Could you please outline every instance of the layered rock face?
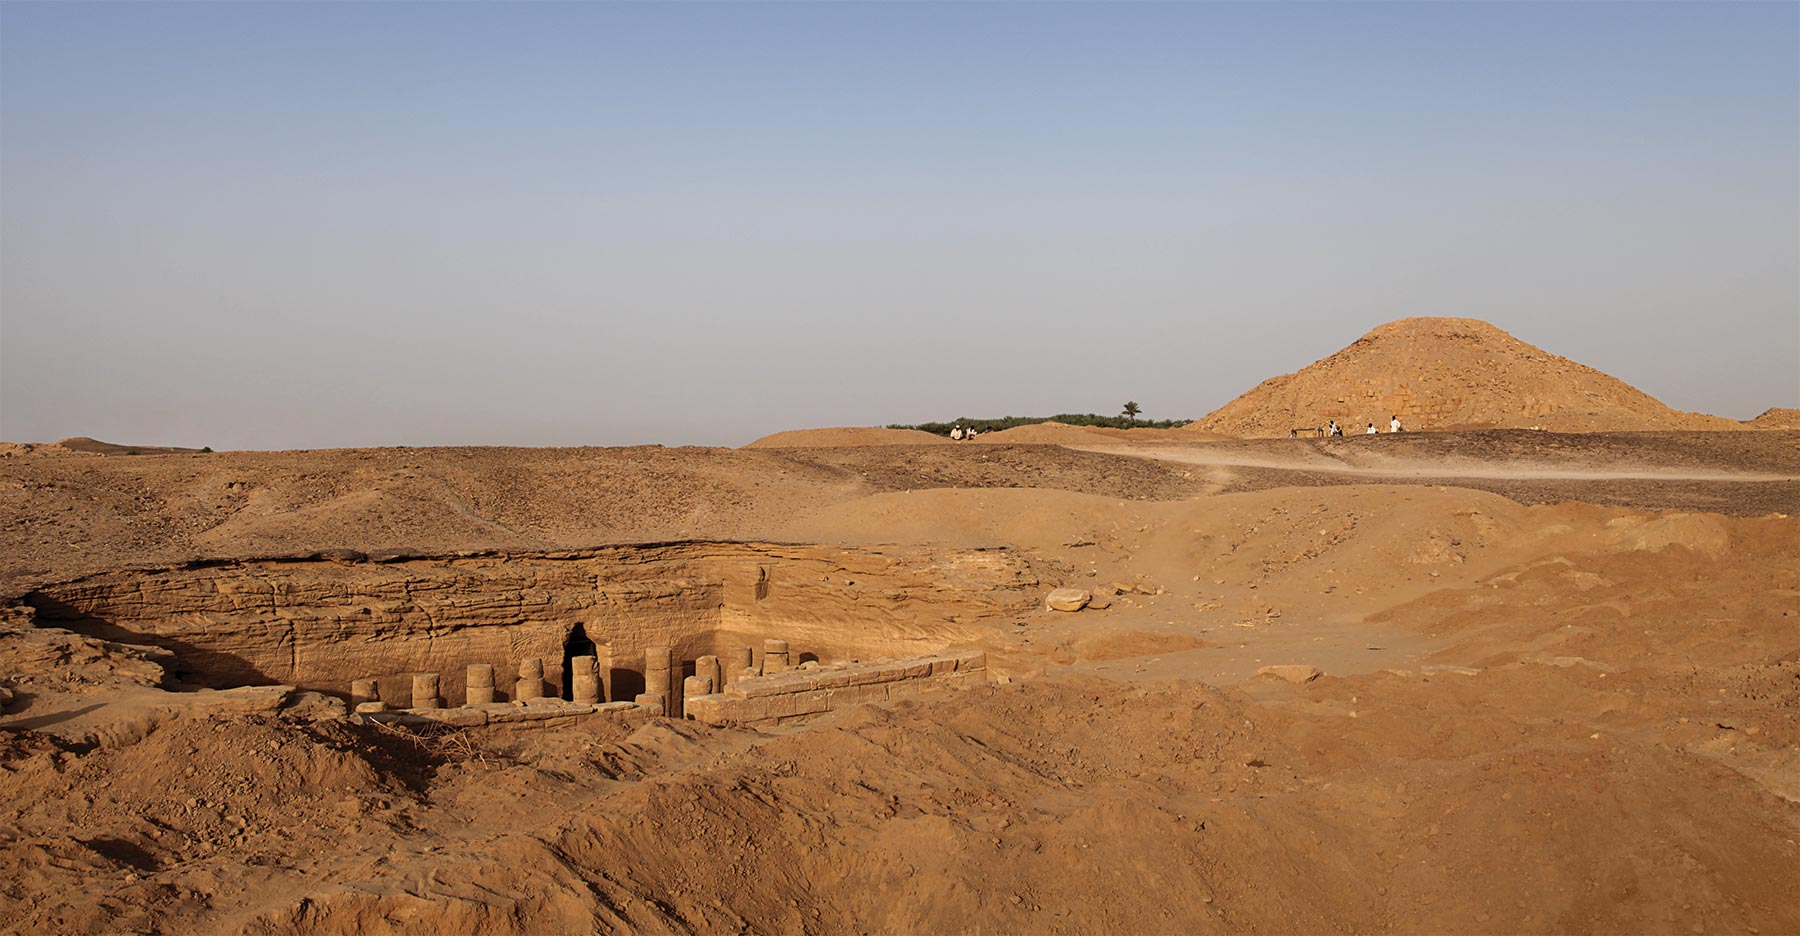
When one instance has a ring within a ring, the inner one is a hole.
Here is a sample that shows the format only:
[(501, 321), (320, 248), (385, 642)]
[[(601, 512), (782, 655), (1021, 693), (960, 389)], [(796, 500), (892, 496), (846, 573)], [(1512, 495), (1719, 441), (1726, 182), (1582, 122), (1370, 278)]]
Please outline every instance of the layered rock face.
[(1678, 411), (1612, 376), (1525, 343), (1487, 322), (1465, 318), (1408, 318), (1382, 325), (1344, 349), (1297, 372), (1271, 378), (1190, 426), (1195, 430), (1245, 437), (1285, 436), (1293, 428), (1323, 426), (1335, 419), (1346, 433), (1359, 433), (1371, 421), (1385, 433), (1390, 417), (1397, 415), (1408, 430), (1443, 428), (1542, 428), (1562, 431), (1711, 430), (1743, 428), (1736, 420)]
[(520, 660), (541, 657), (550, 687), (559, 684), (566, 655), (597, 654), (608, 698), (629, 698), (641, 689), (645, 647), (671, 646), (676, 659), (689, 661), (777, 633), (823, 658), (864, 658), (935, 651), (979, 634), (972, 622), (1032, 607), (1038, 578), (1027, 560), (1004, 550), (851, 550), (764, 544), (687, 543), (546, 553), (479, 553), (431, 557), (258, 559), (106, 573), (41, 588), (23, 597), (43, 623), (110, 640), (163, 647), (175, 654), (173, 677), (208, 688), (277, 683), (343, 694), (352, 680), (377, 677), (383, 702), (410, 704), (411, 673), (440, 673), (444, 703), (461, 705), (467, 666), (488, 663), (501, 675), (517, 673)]

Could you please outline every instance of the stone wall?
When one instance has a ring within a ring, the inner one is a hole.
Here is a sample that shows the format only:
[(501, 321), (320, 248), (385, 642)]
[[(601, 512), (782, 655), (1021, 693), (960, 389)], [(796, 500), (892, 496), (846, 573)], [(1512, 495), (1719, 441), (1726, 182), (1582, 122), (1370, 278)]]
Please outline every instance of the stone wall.
[(685, 716), (712, 725), (751, 724), (820, 713), (862, 703), (886, 701), (930, 689), (963, 683), (984, 682), (987, 678), (985, 654), (979, 651), (956, 651), (912, 658), (836, 665), (742, 678), (720, 692), (685, 699)]
[(600, 717), (634, 721), (648, 720), (650, 714), (632, 702), (617, 702), (594, 705), (551, 699), (540, 699), (527, 704), (518, 705), (494, 703), (437, 709), (349, 713), (348, 718), (351, 722), (397, 724), (412, 727), (446, 727), (467, 728), (497, 726), (520, 730), (567, 728), (587, 718)]

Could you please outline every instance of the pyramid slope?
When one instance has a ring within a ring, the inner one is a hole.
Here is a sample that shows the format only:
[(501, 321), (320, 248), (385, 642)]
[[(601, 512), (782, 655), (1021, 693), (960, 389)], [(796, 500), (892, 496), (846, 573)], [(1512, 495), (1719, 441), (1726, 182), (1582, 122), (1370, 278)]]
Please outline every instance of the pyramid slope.
[(1747, 422), (1748, 426), (1758, 429), (1800, 429), (1800, 408), (1783, 408), (1778, 407), (1768, 409), (1754, 419)]
[(1677, 411), (1610, 375), (1531, 345), (1480, 319), (1406, 318), (1377, 327), (1344, 349), (1297, 372), (1271, 378), (1192, 425), (1196, 429), (1243, 437), (1285, 436), (1291, 428), (1322, 426), (1334, 418), (1349, 434), (1373, 422), (1385, 432), (1389, 417), (1397, 414), (1408, 430), (1533, 427), (1563, 431), (1614, 431), (1672, 429), (1714, 430), (1743, 428), (1737, 420)]

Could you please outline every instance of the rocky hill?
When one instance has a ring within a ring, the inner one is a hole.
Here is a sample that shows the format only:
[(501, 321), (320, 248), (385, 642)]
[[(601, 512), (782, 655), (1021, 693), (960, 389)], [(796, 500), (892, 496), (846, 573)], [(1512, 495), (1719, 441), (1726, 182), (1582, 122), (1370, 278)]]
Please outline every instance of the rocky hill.
[(1749, 427), (1756, 429), (1800, 429), (1800, 408), (1770, 408), (1751, 421), (1746, 422)]
[(1541, 428), (1561, 431), (1708, 430), (1743, 428), (1737, 420), (1678, 411), (1610, 375), (1525, 343), (1489, 323), (1472, 318), (1406, 318), (1377, 327), (1346, 348), (1295, 373), (1273, 377), (1193, 424), (1193, 429), (1244, 437), (1285, 436), (1291, 428), (1322, 426), (1334, 419), (1350, 434), (1373, 422), (1384, 432), (1395, 414), (1409, 430), (1468, 428)]
[(43, 455), (143, 455), (212, 453), (212, 448), (186, 448), (166, 446), (134, 445), (124, 445), (109, 443), (86, 437), (72, 437), (53, 443), (24, 443), (0, 442), (0, 456), (36, 454)]

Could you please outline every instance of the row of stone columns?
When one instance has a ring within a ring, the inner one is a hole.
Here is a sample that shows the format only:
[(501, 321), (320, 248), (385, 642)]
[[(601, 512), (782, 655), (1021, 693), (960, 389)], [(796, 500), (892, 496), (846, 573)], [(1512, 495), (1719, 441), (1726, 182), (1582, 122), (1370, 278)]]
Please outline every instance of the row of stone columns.
[[(752, 646), (730, 648), (724, 658), (714, 655), (699, 656), (695, 662), (696, 675), (674, 682), (681, 671), (672, 646), (654, 646), (645, 649), (644, 692), (635, 700), (639, 705), (670, 717), (680, 715), (685, 698), (719, 692), (742, 677), (780, 673), (792, 668), (787, 640), (765, 639), (762, 666), (757, 667)], [(571, 702), (594, 704), (605, 700), (596, 655), (571, 657)], [(496, 701), (496, 673), (493, 664), (479, 663), (467, 666), (465, 681), (465, 705), (482, 705)], [(520, 701), (556, 696), (545, 691), (544, 664), (541, 656), (521, 660), (511, 698)], [(412, 675), (412, 709), (436, 709), (445, 707), (438, 673), (420, 673)], [(380, 701), (377, 679), (361, 679), (351, 682), (351, 705)]]
[(676, 717), (684, 713), (686, 699), (723, 691), (728, 685), (744, 677), (780, 673), (792, 668), (787, 640), (769, 639), (764, 641), (763, 663), (757, 668), (753, 646), (732, 647), (724, 656), (704, 655), (695, 659), (695, 674), (675, 682), (680, 670), (671, 646), (648, 647), (645, 652), (645, 691), (634, 700), (641, 706), (661, 715)]
[[(494, 703), (496, 695), (495, 670), (493, 664), (477, 663), (466, 667), (465, 686), (465, 705), (480, 705)], [(519, 673), (514, 688), (514, 700), (527, 700), (546, 697), (542, 658), (528, 658), (520, 662)], [(440, 673), (417, 673), (412, 676), (411, 709), (437, 709), (445, 707), (441, 692)], [(356, 705), (380, 700), (378, 679), (357, 679), (351, 683), (351, 704)], [(584, 663), (590, 685), (594, 682), (596, 657), (577, 657), (573, 662), (578, 677)], [(589, 694), (597, 699), (598, 693), (590, 688)], [(577, 701), (582, 696), (578, 688)]]

